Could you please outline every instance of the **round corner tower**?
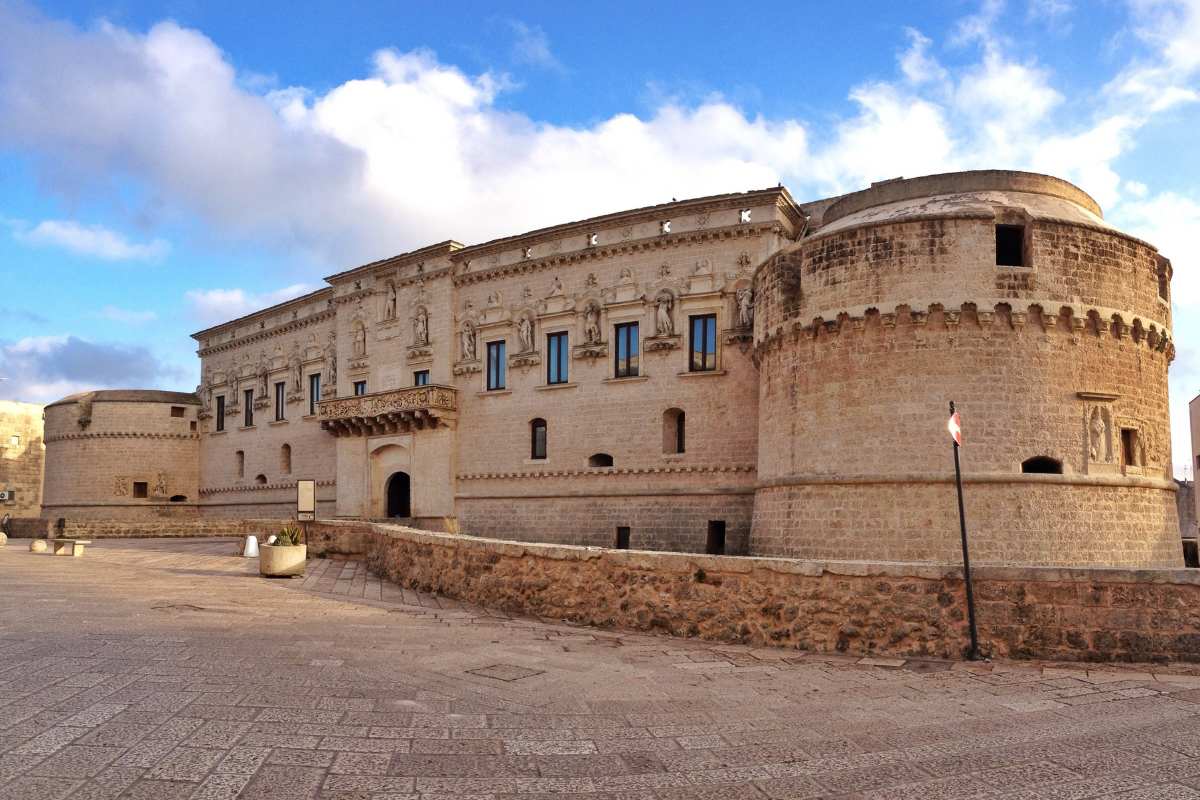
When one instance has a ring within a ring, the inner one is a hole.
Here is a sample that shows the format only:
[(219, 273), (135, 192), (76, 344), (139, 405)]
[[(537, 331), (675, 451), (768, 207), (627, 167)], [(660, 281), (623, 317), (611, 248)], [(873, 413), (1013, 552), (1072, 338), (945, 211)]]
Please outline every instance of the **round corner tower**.
[(962, 456), (967, 520), (973, 560), (987, 564), (1153, 567), (1183, 566), (1171, 473), (1167, 373), (1174, 351), (1170, 331), (1170, 264), (1153, 246), (1109, 227), (1095, 201), (1077, 187), (1056, 178), (1023, 172), (977, 171), (884, 182), (829, 204), (814, 232), (770, 259), (758, 272), (755, 344), (760, 366), (758, 477), (750, 552), (800, 558), (956, 562), (960, 557), (951, 441), (946, 429), (949, 401), (954, 400), (964, 421)]
[(201, 403), (195, 394), (152, 390), (102, 390), (69, 396), (46, 406), (44, 439), (46, 448), (42, 517), (54, 519), (84, 516), (91, 519), (139, 520), (159, 516), (194, 515), (198, 496), (199, 435), (196, 422)]

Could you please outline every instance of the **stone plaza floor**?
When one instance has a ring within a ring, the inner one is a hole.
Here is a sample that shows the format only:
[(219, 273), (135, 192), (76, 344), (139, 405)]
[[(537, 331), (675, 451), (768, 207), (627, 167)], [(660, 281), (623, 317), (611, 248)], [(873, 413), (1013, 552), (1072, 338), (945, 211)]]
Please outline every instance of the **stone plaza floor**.
[(507, 615), (401, 589), (368, 575), (359, 562), (313, 560), (304, 579), (273, 581), (256, 576), (257, 561), (236, 558), (234, 540), (97, 540), (81, 559), (29, 553), (21, 539), (0, 550), (0, 799), (9, 800), (128, 798), (272, 798), (479, 799), (559, 797), (664, 800), (671, 798), (1200, 798), (1200, 670), (1013, 663), (978, 664), (853, 658), (733, 646), (592, 629)]

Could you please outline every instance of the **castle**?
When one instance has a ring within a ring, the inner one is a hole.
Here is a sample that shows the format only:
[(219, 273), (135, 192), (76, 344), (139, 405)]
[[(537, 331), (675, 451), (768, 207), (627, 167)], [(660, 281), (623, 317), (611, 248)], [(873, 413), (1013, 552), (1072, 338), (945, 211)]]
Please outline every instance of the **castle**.
[(964, 420), (963, 469), (973, 556), (979, 563), (1161, 567), (1182, 566), (1170, 453), (1167, 372), (1172, 356), (1169, 263), (1153, 246), (1108, 226), (1095, 200), (1062, 179), (1022, 172), (974, 171), (882, 182), (848, 195), (798, 205), (783, 187), (676, 202), (588, 219), (471, 246), (447, 241), (332, 275), (321, 290), (195, 333), (203, 376), (196, 394), (116, 389), (71, 396), (46, 407), (43, 517), (284, 517), (294, 511), (297, 478), (315, 479), (321, 517), (404, 519), (415, 526), (510, 539), (643, 549), (885, 561), (955, 561), (959, 537), (946, 403), (955, 400)]

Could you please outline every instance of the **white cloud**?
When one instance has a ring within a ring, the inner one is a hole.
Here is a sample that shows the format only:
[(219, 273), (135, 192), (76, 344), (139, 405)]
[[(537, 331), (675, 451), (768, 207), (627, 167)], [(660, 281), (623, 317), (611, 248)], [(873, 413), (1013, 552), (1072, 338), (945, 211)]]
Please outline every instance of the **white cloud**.
[(251, 293), (239, 288), (227, 289), (196, 289), (186, 291), (185, 297), (194, 318), (204, 324), (214, 324), (236, 318), (275, 304), (300, 296), (317, 288), (308, 284), (298, 283), (273, 291), (259, 294)]
[(942, 82), (947, 79), (948, 73), (937, 61), (928, 54), (928, 49), (932, 43), (930, 39), (914, 28), (905, 28), (905, 34), (909, 40), (909, 47), (900, 55), (899, 62), (901, 70), (909, 82), (917, 85), (935, 81)]
[(115, 322), (132, 325), (144, 324), (155, 320), (159, 317), (155, 311), (138, 311), (119, 308), (108, 304), (95, 313), (97, 317)]
[(185, 376), (182, 370), (164, 365), (146, 346), (114, 343), (97, 343), (69, 335), (26, 337), (13, 342), (0, 341), (0, 377), (6, 378), (0, 385), (0, 392), (4, 398), (43, 403), (52, 401), (75, 392), (106, 388), (147, 388), (166, 385), (177, 386)]
[(34, 246), (58, 247), (80, 255), (108, 261), (160, 261), (169, 251), (169, 244), (160, 238), (144, 244), (132, 242), (120, 234), (101, 225), (85, 225), (69, 220), (45, 220), (30, 228), (17, 228), (14, 232), (15, 238), (23, 243)]
[(563, 66), (551, 51), (548, 38), (543, 29), (539, 26), (527, 24), (518, 20), (510, 20), (509, 25), (515, 37), (512, 49), (513, 60), (518, 63), (562, 72)]

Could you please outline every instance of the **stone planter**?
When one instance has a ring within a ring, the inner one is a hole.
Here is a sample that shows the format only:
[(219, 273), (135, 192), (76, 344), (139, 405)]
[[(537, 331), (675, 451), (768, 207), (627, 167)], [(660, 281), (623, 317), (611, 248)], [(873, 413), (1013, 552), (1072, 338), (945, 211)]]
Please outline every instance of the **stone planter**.
[(260, 548), (260, 574), (266, 577), (290, 577), (304, 574), (307, 552), (307, 545), (277, 546), (262, 544)]

